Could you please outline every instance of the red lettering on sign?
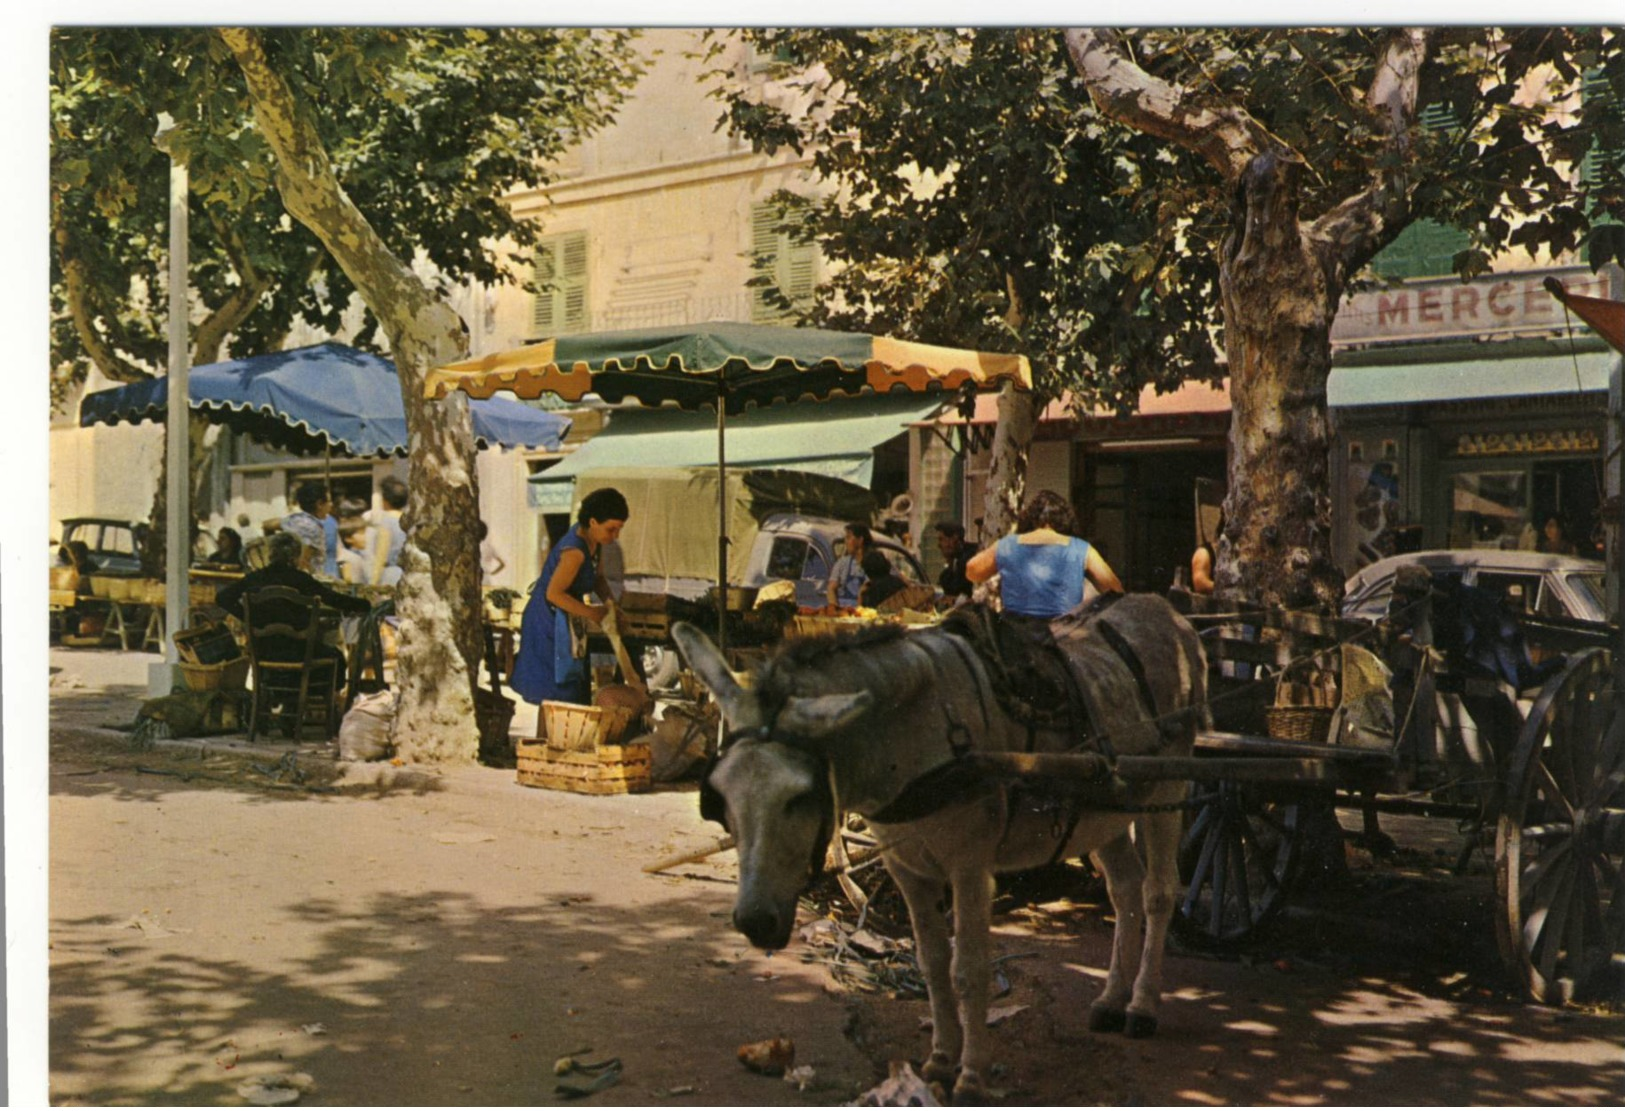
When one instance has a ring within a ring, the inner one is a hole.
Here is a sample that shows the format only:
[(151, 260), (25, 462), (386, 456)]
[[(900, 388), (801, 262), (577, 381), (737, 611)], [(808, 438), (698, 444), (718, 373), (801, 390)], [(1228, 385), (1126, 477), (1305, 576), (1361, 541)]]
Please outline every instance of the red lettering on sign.
[(1494, 315), (1504, 317), (1513, 314), (1516, 310), (1516, 303), (1511, 299), (1514, 293), (1512, 282), (1498, 282), (1493, 285), (1486, 298), (1486, 302)]
[(1533, 317), (1550, 315), (1555, 300), (1537, 283), (1531, 283), (1526, 286), (1524, 294), (1524, 309), (1525, 315)]
[(1474, 287), (1460, 287), (1452, 291), (1451, 302), (1451, 316), (1453, 320), (1476, 320), (1479, 294)]
[(1405, 324), (1409, 322), (1409, 299), (1405, 291), (1394, 294), (1379, 294), (1378, 303), (1377, 322), (1379, 326), (1391, 323), (1400, 323)]
[(1443, 322), (1442, 301), (1439, 290), (1433, 289), (1427, 289), (1418, 292), (1418, 321), (1437, 322)]

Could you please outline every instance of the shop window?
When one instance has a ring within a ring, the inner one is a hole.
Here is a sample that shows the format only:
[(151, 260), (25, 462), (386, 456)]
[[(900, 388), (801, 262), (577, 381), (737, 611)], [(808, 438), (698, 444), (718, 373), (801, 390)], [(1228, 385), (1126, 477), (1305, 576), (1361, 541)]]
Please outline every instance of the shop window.
[(1405, 530), (1398, 466), (1393, 460), (1368, 461), (1356, 459), (1352, 451), (1347, 473), (1347, 497), (1353, 511), (1349, 519), (1353, 542), (1361, 563), (1372, 562), (1405, 550), (1401, 539)]
[(1468, 472), (1455, 475), (1452, 484), (1448, 535), (1451, 548), (1511, 549), (1532, 547), (1533, 536), (1524, 534), (1530, 529), (1528, 473), (1521, 470)]

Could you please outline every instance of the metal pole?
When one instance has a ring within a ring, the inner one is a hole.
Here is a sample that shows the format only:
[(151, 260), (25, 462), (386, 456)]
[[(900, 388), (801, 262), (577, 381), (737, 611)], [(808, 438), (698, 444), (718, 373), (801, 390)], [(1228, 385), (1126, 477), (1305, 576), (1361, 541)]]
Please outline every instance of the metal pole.
[(728, 500), (726, 487), (727, 479), (725, 444), (727, 387), (725, 379), (719, 377), (717, 403), (718, 513), (718, 562), (717, 581), (718, 649), (725, 654), (727, 645), (727, 633), (726, 629), (728, 578), (727, 574), (728, 554)]
[(166, 523), (166, 619), (163, 652), (168, 665), (179, 662), (171, 636), (184, 626), (189, 601), (188, 574), (190, 546), (189, 373), (189, 329), (188, 292), (189, 235), (188, 218), (189, 176), (187, 164), (171, 148), (172, 122), (165, 114), (160, 120), (157, 144), (170, 155), (168, 368), (166, 446), (168, 519)]

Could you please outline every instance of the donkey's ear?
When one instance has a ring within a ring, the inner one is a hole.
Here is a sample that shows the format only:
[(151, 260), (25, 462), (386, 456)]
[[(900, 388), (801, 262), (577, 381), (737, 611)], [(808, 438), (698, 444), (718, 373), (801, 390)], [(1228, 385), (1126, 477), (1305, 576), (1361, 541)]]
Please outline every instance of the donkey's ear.
[(853, 724), (872, 707), (874, 699), (868, 691), (861, 691), (850, 694), (835, 694), (812, 697), (790, 696), (775, 721), (775, 728), (793, 736), (815, 739), (837, 732)]
[(751, 729), (759, 727), (763, 722), (755, 693), (742, 686), (720, 652), (704, 633), (686, 622), (678, 622), (672, 628), (672, 636), (686, 661), (717, 700), (733, 729)]

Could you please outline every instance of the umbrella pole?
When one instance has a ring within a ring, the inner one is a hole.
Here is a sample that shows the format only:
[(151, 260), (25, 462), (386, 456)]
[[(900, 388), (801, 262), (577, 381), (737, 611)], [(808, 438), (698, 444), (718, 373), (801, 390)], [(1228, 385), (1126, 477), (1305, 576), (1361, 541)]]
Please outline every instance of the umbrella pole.
[(727, 578), (728, 551), (727, 496), (726, 488), (727, 476), (725, 446), (727, 383), (719, 381), (717, 404), (718, 510), (719, 514), (718, 535), (717, 602), (718, 630), (717, 644), (720, 651), (726, 654), (727, 640), (726, 624), (728, 583)]

